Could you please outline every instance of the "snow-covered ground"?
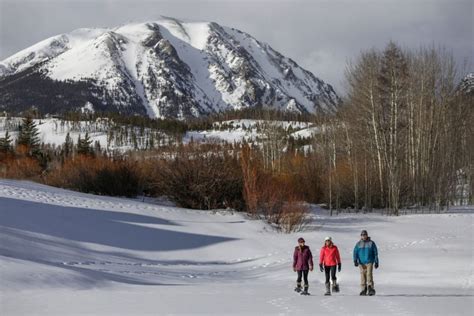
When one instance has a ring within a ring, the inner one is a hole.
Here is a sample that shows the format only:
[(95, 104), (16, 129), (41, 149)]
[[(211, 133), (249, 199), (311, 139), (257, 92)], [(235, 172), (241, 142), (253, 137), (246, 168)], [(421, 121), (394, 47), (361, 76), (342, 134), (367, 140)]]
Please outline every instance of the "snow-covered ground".
[(318, 132), (318, 128), (312, 123), (295, 121), (271, 121), (247, 119), (239, 119), (235, 120), (230, 120), (219, 122), (215, 122), (212, 130), (194, 131), (187, 132), (184, 138), (185, 143), (192, 140), (197, 141), (221, 140), (231, 143), (240, 143), (244, 141), (249, 142), (256, 142), (257, 138), (265, 137), (263, 131), (264, 128), (270, 126), (280, 128), (287, 131), (292, 130), (288, 133), (295, 138), (308, 138), (312, 137)]
[[(192, 314), (235, 315), (471, 315), (474, 306), (473, 273), (473, 207), (457, 208), (446, 214), (388, 217), (376, 214), (366, 215), (345, 214), (331, 217), (317, 208), (312, 214), (312, 221), (305, 232), (287, 235), (275, 232), (265, 224), (236, 213), (195, 211), (133, 200), (89, 195), (22, 181), (0, 180), (0, 315), (160, 315)], [(325, 235), (332, 236), (342, 255), (342, 271), (338, 276), (342, 292), (329, 297), (323, 296), (323, 275), (317, 269), (310, 274), (310, 296), (301, 296), (293, 292), (295, 274), (291, 268), (291, 258), (297, 237), (303, 236), (317, 257)], [(367, 229), (379, 248), (380, 268), (374, 272), (377, 295), (373, 297), (359, 297), (359, 271), (352, 265), (351, 252), (361, 229)]]
[[(74, 144), (77, 144), (79, 136), (83, 138), (87, 132), (93, 145), (97, 142), (100, 144), (101, 148), (121, 151), (134, 150), (134, 146), (131, 134), (132, 128), (124, 126), (121, 128), (128, 128), (128, 132), (126, 137), (113, 137), (118, 135), (117, 130), (112, 136), (108, 135), (109, 130), (114, 130), (115, 125), (106, 119), (98, 119), (95, 121), (81, 121), (77, 122), (67, 121), (55, 118), (47, 118), (43, 119), (35, 119), (34, 121), (38, 130), (38, 137), (40, 142), (56, 146), (60, 146), (64, 144), (68, 132)], [(5, 134), (8, 130), (12, 140), (16, 140), (19, 134), (18, 129), (23, 119), (19, 117), (9, 118), (8, 120), (4, 117), (0, 117), (0, 138), (5, 136)], [(146, 148), (146, 143), (150, 136), (150, 134), (154, 134), (157, 147), (157, 136), (160, 136), (163, 141), (167, 139), (167, 134), (147, 128), (144, 129), (144, 136), (140, 136), (140, 127), (134, 128), (136, 134), (137, 148), (141, 150)]]
[[(223, 141), (231, 143), (252, 142), (256, 142), (257, 138), (263, 138), (261, 128), (266, 125), (273, 125), (288, 131), (291, 127), (291, 135), (295, 138), (311, 138), (320, 130), (311, 123), (294, 121), (270, 121), (243, 119), (241, 120), (232, 120), (219, 122), (215, 122), (213, 128), (209, 130), (197, 131), (190, 131), (185, 134), (183, 138), (183, 142), (198, 141), (202, 142), (209, 141)], [(130, 136), (122, 144), (118, 145), (114, 138), (109, 139), (107, 132), (109, 129), (108, 123), (105, 119), (94, 122), (90, 122), (82, 121), (75, 123), (54, 118), (34, 119), (39, 133), (39, 138), (41, 142), (58, 146), (64, 144), (68, 132), (76, 145), (79, 136), (84, 137), (87, 131), (93, 143), (98, 142), (102, 148), (106, 148), (113, 150), (125, 151), (134, 149)], [(17, 127), (21, 124), (22, 118), (12, 118), (8, 121), (5, 117), (0, 117), (0, 137), (4, 137), (7, 130), (14, 141), (18, 136)], [(137, 147), (144, 150), (146, 143), (146, 136), (140, 139)], [(159, 133), (162, 138), (166, 139), (166, 133)], [(150, 128), (145, 130), (149, 132)], [(225, 130), (222, 126), (226, 126)]]
[[(90, 138), (93, 142), (98, 141), (104, 149), (107, 147), (107, 132), (106, 134), (107, 127), (105, 124), (90, 122), (90, 124), (84, 121), (77, 123), (74, 129), (71, 122), (61, 120), (54, 118), (48, 118), (46, 119), (35, 119), (34, 121), (39, 132), (38, 137), (41, 142), (58, 146), (62, 145), (65, 141), (68, 131), (74, 143), (77, 143), (77, 139), (80, 134), (83, 138), (88, 131)], [(4, 117), (0, 117), (0, 137), (4, 137), (6, 131), (8, 131), (14, 141), (18, 135), (18, 131), (15, 130), (17, 126), (21, 125), (22, 118), (17, 117), (11, 118), (8, 120)], [(75, 131), (80, 128), (84, 130), (83, 132)], [(94, 126), (95, 130), (89, 129)], [(12, 125), (15, 129), (11, 128)]]

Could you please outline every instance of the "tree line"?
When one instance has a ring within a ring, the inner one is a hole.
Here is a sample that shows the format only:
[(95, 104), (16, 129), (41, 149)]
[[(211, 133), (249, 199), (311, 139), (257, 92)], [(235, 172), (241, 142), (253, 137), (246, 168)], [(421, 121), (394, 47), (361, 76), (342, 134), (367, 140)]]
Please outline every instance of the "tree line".
[(472, 94), (460, 89), (456, 65), (451, 54), (442, 49), (424, 48), (414, 51), (404, 51), (391, 41), (383, 51), (373, 49), (365, 52), (353, 63), (348, 65), (346, 75), (348, 93), (339, 112), (333, 117), (320, 119), (325, 132), (319, 135), (317, 144), (324, 153), (330, 185), (329, 203), (338, 209), (342, 205), (349, 205), (355, 208), (384, 208), (397, 215), (400, 208), (412, 207), (438, 210), (456, 203), (472, 203), (473, 193), (473, 123), (474, 119)]

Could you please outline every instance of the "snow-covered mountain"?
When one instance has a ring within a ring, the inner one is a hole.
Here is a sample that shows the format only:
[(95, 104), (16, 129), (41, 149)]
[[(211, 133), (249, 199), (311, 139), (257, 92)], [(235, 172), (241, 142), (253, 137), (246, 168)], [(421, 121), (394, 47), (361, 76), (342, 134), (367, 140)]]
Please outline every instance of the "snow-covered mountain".
[(474, 94), (474, 73), (472, 72), (470, 73), (469, 73), (463, 78), (459, 84), (458, 89), (458, 90), (463, 92), (467, 94)]
[(109, 29), (80, 29), (44, 40), (0, 62), (0, 108), (20, 110), (25, 103), (36, 106), (42, 112), (51, 113), (82, 108), (86, 103), (97, 111), (118, 111), (126, 113), (147, 114), (151, 117), (167, 117), (180, 118), (195, 117), (229, 109), (263, 106), (300, 112), (332, 111), (337, 106), (338, 98), (333, 88), (266, 44), (241, 31), (214, 23), (190, 23), (171, 18), (163, 18), (157, 21), (131, 24)]

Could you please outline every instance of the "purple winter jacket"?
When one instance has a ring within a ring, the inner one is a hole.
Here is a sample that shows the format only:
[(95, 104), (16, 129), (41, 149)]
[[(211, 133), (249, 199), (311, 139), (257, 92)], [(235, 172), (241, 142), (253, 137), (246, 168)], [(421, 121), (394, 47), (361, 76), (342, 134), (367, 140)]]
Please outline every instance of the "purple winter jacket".
[(305, 245), (301, 250), (299, 246), (295, 247), (295, 249), (293, 257), (293, 267), (297, 270), (308, 270), (313, 267), (313, 259), (311, 251), (309, 247)]

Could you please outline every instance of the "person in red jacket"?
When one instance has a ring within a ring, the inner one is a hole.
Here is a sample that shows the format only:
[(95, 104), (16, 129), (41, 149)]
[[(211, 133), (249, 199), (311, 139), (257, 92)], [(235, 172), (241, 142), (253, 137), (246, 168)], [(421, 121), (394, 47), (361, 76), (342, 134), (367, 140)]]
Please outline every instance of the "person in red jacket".
[(326, 237), (324, 246), (321, 249), (320, 254), (320, 258), (319, 263), (320, 271), (325, 273), (326, 280), (325, 281), (326, 291), (326, 295), (331, 295), (330, 286), (330, 276), (332, 281), (332, 292), (339, 292), (339, 287), (337, 283), (336, 272), (336, 266), (339, 273), (341, 270), (341, 261), (339, 252), (337, 246), (333, 244), (331, 237)]
[(294, 291), (301, 292), (301, 285), (302, 277), (304, 280), (304, 291), (300, 294), (307, 295), (308, 291), (309, 286), (308, 281), (308, 275), (309, 271), (313, 271), (313, 257), (311, 251), (309, 247), (305, 245), (305, 241), (301, 236), (298, 240), (298, 246), (295, 247), (293, 258), (293, 270), (298, 273), (297, 281), (297, 285)]

